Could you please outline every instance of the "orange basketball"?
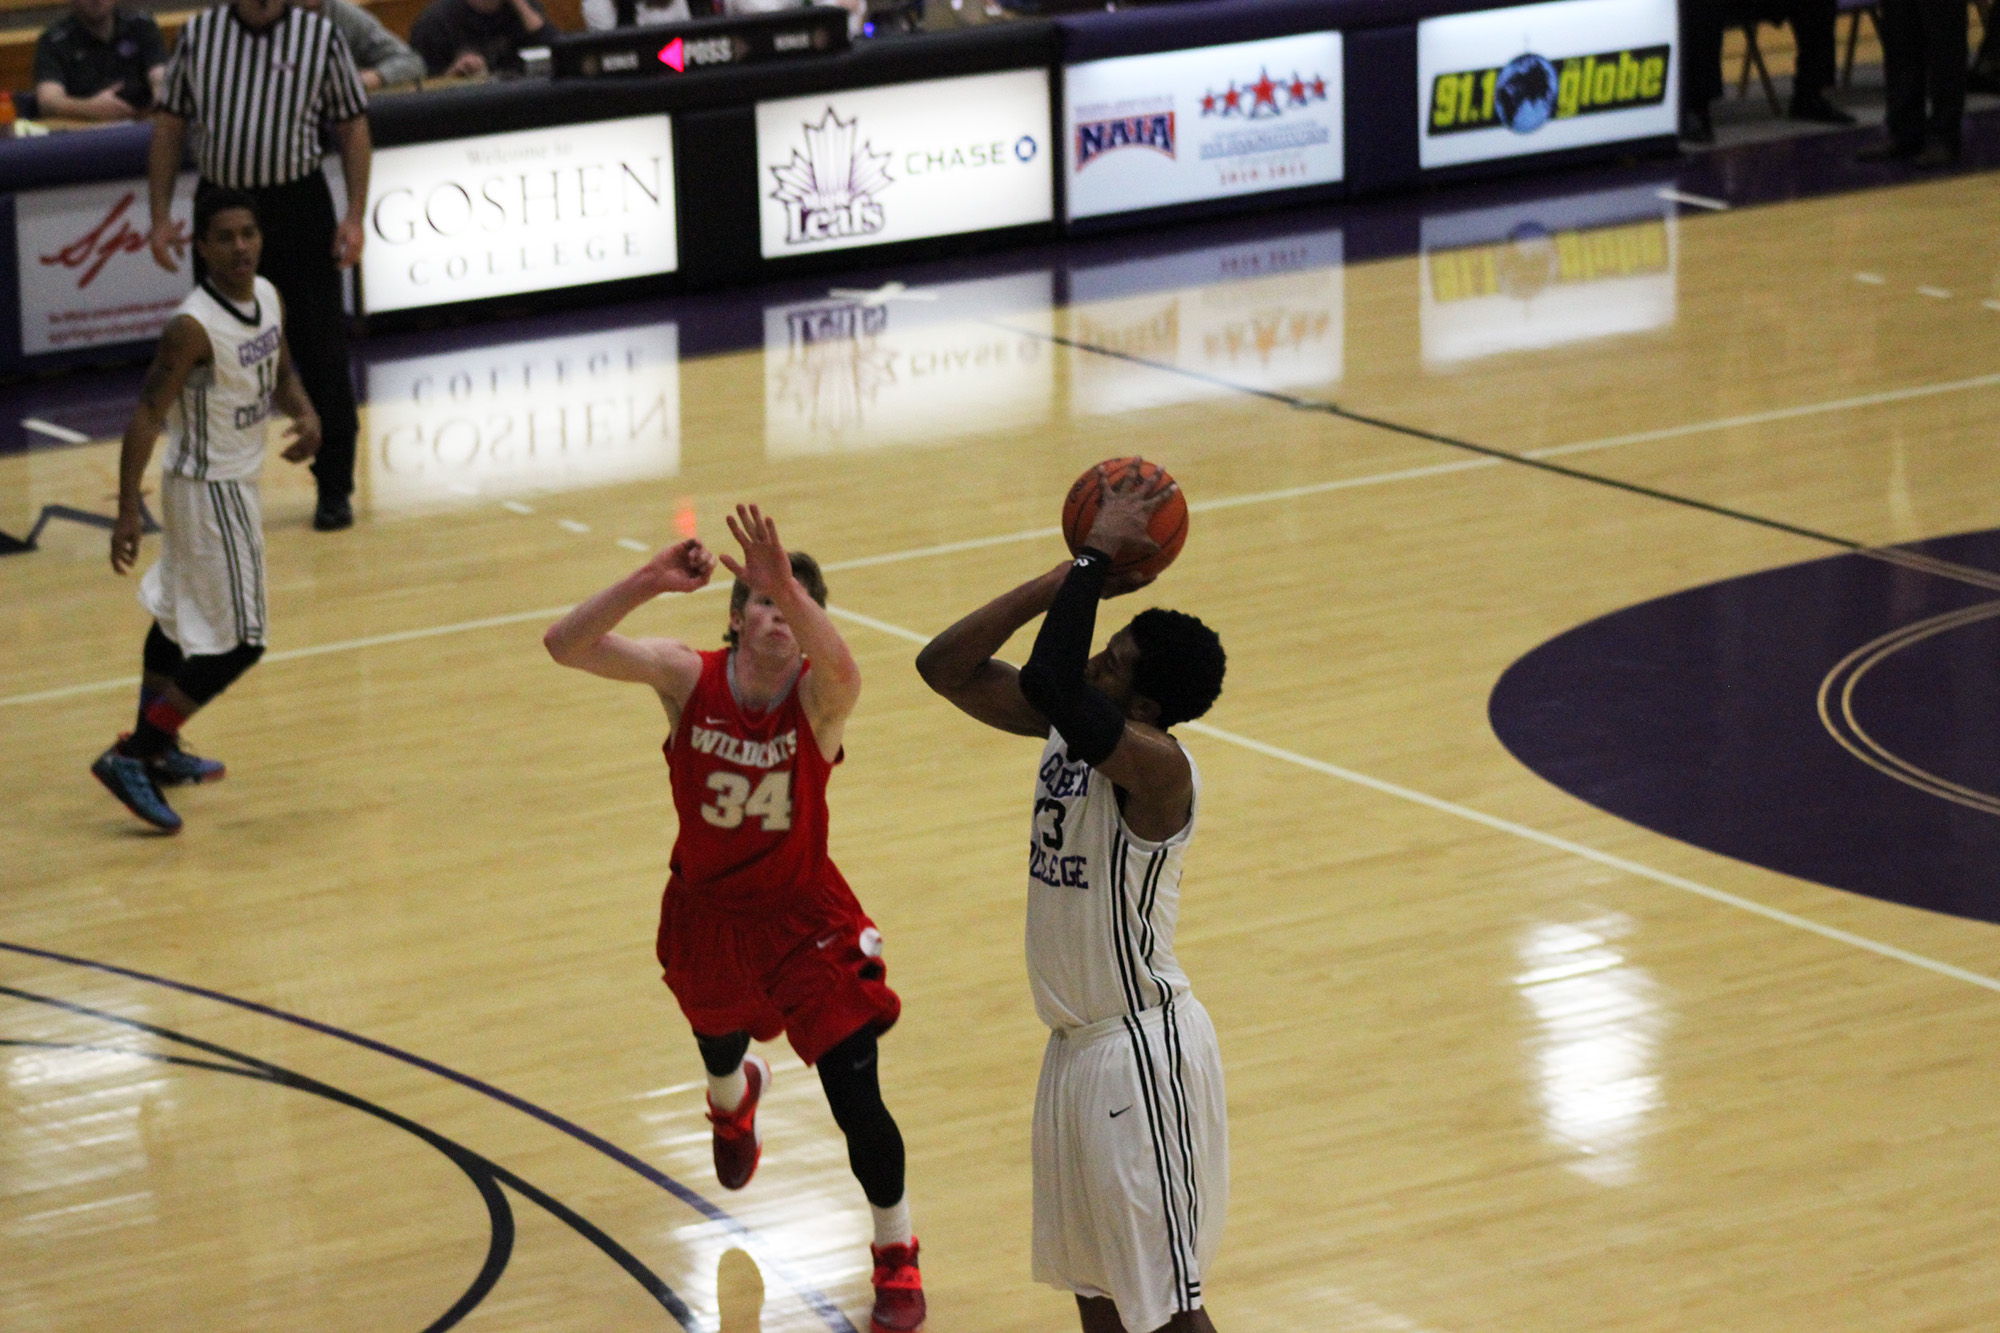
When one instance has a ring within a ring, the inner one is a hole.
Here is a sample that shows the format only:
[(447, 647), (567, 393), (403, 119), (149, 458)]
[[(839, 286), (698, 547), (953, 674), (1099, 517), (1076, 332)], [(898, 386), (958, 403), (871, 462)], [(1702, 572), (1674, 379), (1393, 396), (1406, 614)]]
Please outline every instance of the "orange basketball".
[[(1178, 489), (1152, 516), (1148, 532), (1159, 549), (1143, 556), (1112, 552), (1114, 573), (1156, 574), (1168, 567), (1179, 554), (1188, 534), (1189, 510), (1184, 496)], [(1062, 527), (1065, 539), (1073, 554), (1082, 547), (1100, 508), (1102, 489), (1097, 466), (1085, 471), (1070, 487), (1063, 506)], [(1162, 477), (1170, 483), (1173, 479), (1159, 465), (1132, 456), (1108, 460), (1101, 464), (1106, 480), (1114, 484), (1136, 469), (1142, 478)]]

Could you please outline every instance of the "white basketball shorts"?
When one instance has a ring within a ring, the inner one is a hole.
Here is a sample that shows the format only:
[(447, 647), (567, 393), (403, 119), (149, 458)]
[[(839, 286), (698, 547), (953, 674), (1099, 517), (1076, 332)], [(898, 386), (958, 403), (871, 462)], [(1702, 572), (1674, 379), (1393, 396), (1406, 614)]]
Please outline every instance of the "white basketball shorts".
[(139, 601), (186, 655), (219, 655), (244, 644), (263, 644), (266, 630), (266, 586), (259, 492), (256, 481), (195, 481), (164, 474), (160, 493), (162, 544), (160, 559), (147, 570), (139, 587)]
[(1202, 1304), (1200, 1279), (1219, 1249), (1228, 1197), (1227, 1122), (1223, 1077), (1215, 1032), (1206, 1010), (1189, 994), (1160, 1007), (1050, 1036), (1040, 1076), (1033, 1132), (1034, 1196), (1033, 1272), (1036, 1280), (1062, 1290), (1114, 1300), (1122, 1323), (1132, 1333), (1149, 1333)]

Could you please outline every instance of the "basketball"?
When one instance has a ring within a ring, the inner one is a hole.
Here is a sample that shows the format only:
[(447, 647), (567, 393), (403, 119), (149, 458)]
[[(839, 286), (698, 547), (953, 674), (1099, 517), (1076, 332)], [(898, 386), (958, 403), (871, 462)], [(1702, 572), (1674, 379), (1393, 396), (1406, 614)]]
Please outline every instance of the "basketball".
[[(1063, 506), (1062, 531), (1072, 555), (1081, 548), (1098, 514), (1102, 493), (1098, 467), (1103, 469), (1105, 481), (1116, 483), (1134, 471), (1142, 478), (1162, 477), (1168, 483), (1174, 479), (1160, 466), (1133, 456), (1108, 460), (1085, 471), (1070, 487)], [(1186, 541), (1190, 517), (1184, 494), (1177, 489), (1152, 516), (1148, 533), (1159, 549), (1143, 556), (1128, 557), (1113, 551), (1113, 573), (1155, 575), (1171, 565)]]

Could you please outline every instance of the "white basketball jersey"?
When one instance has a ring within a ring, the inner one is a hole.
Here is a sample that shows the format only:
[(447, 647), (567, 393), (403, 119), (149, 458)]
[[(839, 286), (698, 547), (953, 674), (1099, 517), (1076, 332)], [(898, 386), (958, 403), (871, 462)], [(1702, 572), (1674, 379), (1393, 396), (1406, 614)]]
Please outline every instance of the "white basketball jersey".
[(1113, 783), (1088, 765), (1070, 758), (1060, 735), (1052, 732), (1039, 768), (1031, 833), (1026, 942), (1028, 970), (1039, 1017), (1052, 1029), (1067, 1030), (1150, 1009), (1188, 991), (1188, 981), (1173, 953), (1183, 858), (1198, 813), (1200, 777), (1194, 770), (1194, 805), (1186, 825), (1172, 837), (1156, 844), (1136, 837), (1124, 824)]
[(193, 369), (166, 419), (167, 447), (163, 466), (168, 473), (191, 480), (228, 481), (251, 479), (260, 471), (265, 450), (265, 424), (272, 414), (280, 360), (281, 324), (279, 298), (273, 285), (261, 276), (254, 278), (254, 300), (249, 310), (235, 306), (203, 282), (181, 303), (176, 313), (193, 317), (207, 333), (212, 353), (210, 363)]

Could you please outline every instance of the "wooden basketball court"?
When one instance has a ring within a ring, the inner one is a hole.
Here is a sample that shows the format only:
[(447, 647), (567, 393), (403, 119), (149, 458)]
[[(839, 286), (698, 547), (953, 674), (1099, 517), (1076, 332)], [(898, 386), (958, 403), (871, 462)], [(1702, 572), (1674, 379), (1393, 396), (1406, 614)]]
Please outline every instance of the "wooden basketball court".
[[(1097, 458), (1138, 451), (1171, 467), (1194, 504), (1187, 550), (1151, 593), (1107, 606), (1099, 636), (1149, 603), (1199, 613), (1231, 651), (1223, 699), (1185, 738), (1206, 782), (1181, 915), (1180, 954), (1220, 1031), (1230, 1088), (1234, 1198), (1208, 1308), (1224, 1331), (1942, 1330), (2000, 1327), (1993, 1154), (2000, 1150), (2000, 936), (1992, 924), (1875, 901), (1709, 852), (1608, 815), (1535, 776), (1495, 740), (1486, 701), (1509, 664), (1569, 628), (1648, 598), (1843, 551), (1797, 528), (1872, 547), (2000, 526), (2000, 281), (1990, 243), (2000, 184), (1975, 176), (1813, 202), (1652, 220), (1346, 267), (1317, 261), (1231, 282), (1093, 296), (1051, 310), (1048, 284), (873, 299), (889, 331), (684, 361), (628, 359), (599, 403), (607, 439), (649, 440), (651, 393), (674, 395), (665, 448), (598, 467), (590, 427), (543, 418), (544, 472), (495, 445), (485, 480), (453, 481), (448, 413), (490, 426), (539, 391), (469, 353), (457, 398), (446, 362), (373, 371), (358, 528), (331, 538), (309, 532), (310, 481), (274, 458), (265, 471), (273, 636), (267, 659), (189, 728), (193, 745), (230, 763), (226, 783), (172, 794), (187, 830), (155, 837), (90, 781), (86, 765), (130, 720), (145, 620), (94, 529), (52, 523), (38, 552), (0, 562), (0, 753), (11, 778), (0, 827), (0, 1321), (7, 1330), (419, 1328), (833, 1330), (867, 1326), (867, 1212), (814, 1077), (778, 1045), (760, 1174), (740, 1195), (714, 1184), (697, 1056), (650, 956), (672, 825), (655, 702), (550, 663), (541, 629), (689, 524), (719, 543), (725, 506), (754, 498), (820, 559), (867, 682), (833, 791), (835, 857), (881, 926), (906, 1017), (884, 1044), (884, 1090), (904, 1129), (934, 1333), (1074, 1328), (1070, 1301), (1029, 1281), (1029, 1113), (1041, 1043), (1021, 965), (1023, 845), (1034, 745), (979, 729), (921, 686), (911, 660), (928, 634), (1063, 555), (1053, 525), (1068, 481)], [(50, 502), (108, 510), (116, 443), (0, 458), (0, 518), (10, 530)], [(706, 592), (644, 609), (637, 627), (717, 643), (726, 600)]]

